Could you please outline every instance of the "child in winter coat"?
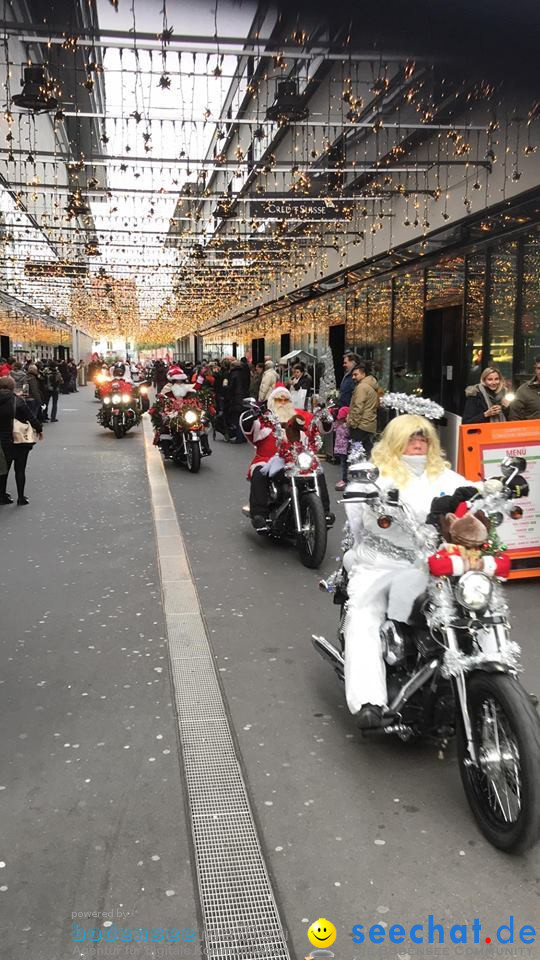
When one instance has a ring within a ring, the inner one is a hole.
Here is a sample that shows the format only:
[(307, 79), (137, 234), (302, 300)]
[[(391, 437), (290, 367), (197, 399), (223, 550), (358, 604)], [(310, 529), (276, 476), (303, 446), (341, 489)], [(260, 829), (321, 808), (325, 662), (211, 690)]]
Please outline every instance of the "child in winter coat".
[(334, 454), (338, 456), (341, 464), (342, 478), (335, 486), (336, 491), (343, 491), (347, 483), (349, 436), (349, 429), (347, 423), (347, 419), (349, 412), (349, 406), (342, 406), (339, 410), (333, 428), (335, 433), (334, 446)]

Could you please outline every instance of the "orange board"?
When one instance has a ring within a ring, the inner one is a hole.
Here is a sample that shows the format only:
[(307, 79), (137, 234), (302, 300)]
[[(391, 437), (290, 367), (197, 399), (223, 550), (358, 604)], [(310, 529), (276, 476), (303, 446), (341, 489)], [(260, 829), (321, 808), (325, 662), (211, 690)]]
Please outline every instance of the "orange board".
[(526, 473), (530, 489), (529, 497), (519, 502), (525, 512), (520, 520), (505, 520), (499, 531), (502, 541), (507, 543), (512, 562), (511, 579), (521, 578), (540, 577), (540, 420), (493, 423), (484, 423), (461, 425), (460, 432), (458, 471), (473, 482), (483, 479), (500, 475), (499, 464), (505, 456), (522, 456), (528, 461)]

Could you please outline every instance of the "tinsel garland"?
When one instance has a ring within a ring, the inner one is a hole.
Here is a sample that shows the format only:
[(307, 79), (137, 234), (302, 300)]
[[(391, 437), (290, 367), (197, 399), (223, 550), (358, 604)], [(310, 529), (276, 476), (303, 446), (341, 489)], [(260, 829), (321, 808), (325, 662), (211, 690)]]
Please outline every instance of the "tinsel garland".
[(443, 407), (431, 400), (417, 396), (400, 393), (386, 393), (380, 400), (380, 406), (396, 410), (400, 414), (409, 414), (421, 416), (431, 420), (436, 420), (441, 419), (444, 415), (444, 411)]
[[(495, 658), (493, 652), (480, 652), (469, 656), (461, 651), (447, 649), (444, 658), (441, 670), (442, 675), (447, 679), (477, 669), (487, 662), (492, 663)], [(514, 641), (508, 641), (499, 649), (496, 661), (507, 667), (511, 672), (516, 672), (522, 669), (520, 665), (520, 646)]]
[(347, 458), (347, 462), (349, 466), (366, 460), (365, 449), (361, 441), (353, 441)]

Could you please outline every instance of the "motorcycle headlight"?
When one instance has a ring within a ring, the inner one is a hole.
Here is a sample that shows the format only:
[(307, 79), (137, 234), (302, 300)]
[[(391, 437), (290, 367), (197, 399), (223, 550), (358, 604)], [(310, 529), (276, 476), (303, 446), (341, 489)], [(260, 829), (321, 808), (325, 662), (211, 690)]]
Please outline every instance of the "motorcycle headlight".
[(301, 452), (298, 457), (298, 465), (301, 470), (306, 471), (310, 470), (312, 468), (313, 458), (309, 453), (305, 452)]
[(103, 398), (103, 403), (107, 405), (111, 403), (111, 398), (107, 396)]
[(141, 386), (139, 392), (144, 395), (146, 395), (148, 392), (148, 387), (144, 386)]
[(187, 411), (184, 418), (187, 424), (192, 424), (196, 423), (198, 419), (198, 415), (196, 412), (192, 411)]
[(479, 611), (485, 609), (488, 605), (491, 597), (492, 589), (492, 583), (489, 577), (482, 573), (474, 571), (470, 571), (461, 576), (456, 587), (456, 596), (460, 604), (467, 609), (474, 611)]
[(122, 401), (124, 404), (128, 404), (131, 400), (131, 395), (129, 394), (123, 394), (122, 397)]
[(112, 402), (115, 404), (119, 404), (121, 400), (121, 396), (118, 394), (113, 394), (112, 398)]

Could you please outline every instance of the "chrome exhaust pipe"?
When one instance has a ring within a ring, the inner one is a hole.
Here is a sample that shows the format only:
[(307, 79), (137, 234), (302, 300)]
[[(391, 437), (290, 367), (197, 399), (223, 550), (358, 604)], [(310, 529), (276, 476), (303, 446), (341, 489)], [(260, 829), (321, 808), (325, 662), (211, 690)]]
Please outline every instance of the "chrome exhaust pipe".
[(344, 658), (340, 651), (323, 636), (312, 635), (312, 642), (316, 650), (336, 671), (340, 679), (344, 680), (344, 671), (345, 665)]

